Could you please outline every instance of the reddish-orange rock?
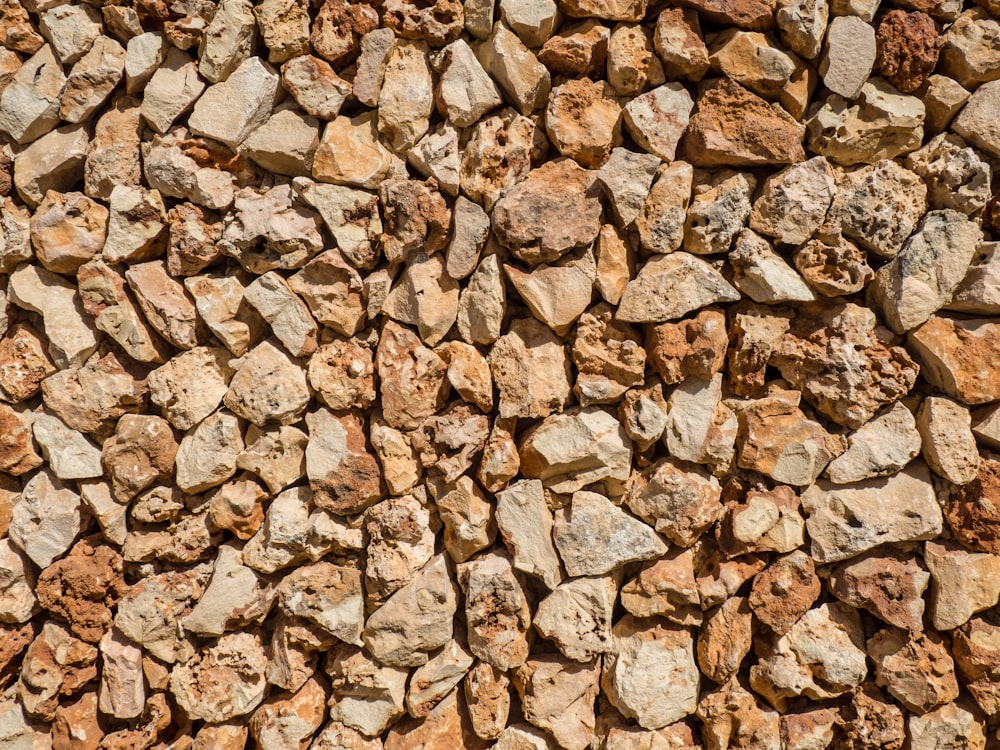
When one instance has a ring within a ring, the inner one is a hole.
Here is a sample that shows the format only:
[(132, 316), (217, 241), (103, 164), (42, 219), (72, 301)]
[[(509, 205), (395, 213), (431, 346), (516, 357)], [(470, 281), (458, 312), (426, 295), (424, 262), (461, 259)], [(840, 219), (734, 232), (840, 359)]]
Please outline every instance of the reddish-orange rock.
[(755, 578), (749, 598), (749, 604), (757, 618), (770, 627), (779, 635), (786, 633), (809, 609), (819, 596), (821, 588), (812, 559), (805, 552), (797, 551), (777, 560)]
[(697, 100), (695, 109), (682, 142), (682, 151), (686, 159), (697, 166), (711, 167), (726, 166), (756, 166), (790, 164), (805, 160), (803, 141), (806, 128), (781, 108), (768, 102), (727, 78), (706, 82)]
[(698, 11), (707, 19), (719, 24), (732, 25), (754, 30), (764, 30), (773, 27), (773, 17), (776, 3), (766, 0), (685, 0), (683, 4), (692, 7)]
[(123, 561), (121, 556), (110, 546), (96, 544), (97, 539), (83, 539), (75, 545), (68, 556), (54, 563), (44, 570), (39, 577), (36, 590), (40, 605), (56, 618), (69, 624), (70, 629), (77, 637), (92, 643), (97, 643), (111, 625), (113, 616), (110, 610), (127, 589), (123, 576)]
[(345, 67), (355, 60), (360, 52), (360, 41), (362, 36), (379, 25), (378, 13), (372, 5), (366, 2), (351, 0), (326, 0), (320, 9), (312, 26), (310, 41), (315, 52), (330, 62), (337, 68)]
[(707, 380), (722, 369), (729, 341), (726, 329), (725, 315), (715, 310), (702, 310), (695, 318), (674, 323), (663, 323), (647, 327), (646, 350), (649, 363), (666, 384), (676, 384), (691, 375)]
[(944, 516), (956, 539), (964, 546), (975, 551), (1000, 554), (1000, 462), (985, 458), (981, 461), (977, 478), (968, 484), (954, 487), (944, 506)]
[(5, 687), (10, 680), (17, 675), (21, 662), (21, 655), (34, 639), (37, 633), (38, 625), (30, 621), (22, 624), (0, 624), (0, 688)]
[(31, 397), (39, 391), (41, 381), (57, 370), (46, 352), (46, 340), (42, 334), (27, 324), (20, 323), (11, 327), (6, 336), (0, 340), (0, 392), (10, 401), (16, 403)]
[[(56, 709), (52, 730), (52, 750), (96, 750), (103, 745), (101, 742), (105, 735), (99, 724), (97, 706), (97, 692), (88, 692), (72, 703), (61, 705)], [(110, 749), (108, 744), (102, 746)]]
[(178, 444), (169, 423), (160, 417), (148, 415), (123, 415), (118, 423), (115, 435), (105, 441), (102, 451), (102, 460), (111, 479), (115, 496), (121, 501), (129, 500), (157, 480), (166, 478), (173, 473)]
[(24, 415), (4, 404), (0, 404), (0, 471), (17, 476), (39, 467), (43, 462), (41, 457), (36, 452), (33, 446), (30, 416)]
[(885, 14), (879, 23), (876, 34), (876, 41), (878, 54), (876, 65), (879, 73), (903, 93), (910, 93), (918, 89), (934, 70), (944, 39), (939, 33), (934, 20), (924, 12), (909, 13), (894, 8)]
[(464, 15), (462, 5), (458, 0), (389, 0), (385, 4), (384, 25), (394, 30), (397, 36), (406, 39), (418, 39), (426, 41), (431, 47), (440, 47), (455, 40), (463, 29)]
[(921, 375), (929, 382), (951, 396), (967, 404), (979, 404), (1000, 400), (1000, 378), (996, 377), (995, 366), (1000, 356), (1000, 326), (992, 319), (961, 319), (935, 316), (909, 334), (908, 345), (922, 366)]

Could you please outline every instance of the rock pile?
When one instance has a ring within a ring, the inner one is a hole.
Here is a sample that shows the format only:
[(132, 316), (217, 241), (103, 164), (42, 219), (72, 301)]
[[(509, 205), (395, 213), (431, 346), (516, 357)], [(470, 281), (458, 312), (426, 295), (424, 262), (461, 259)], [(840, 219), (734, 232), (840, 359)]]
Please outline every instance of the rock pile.
[(5, 750), (552, 750), (916, 750), (996, 747), (1000, 739), (1000, 445), (1000, 191), (1000, 2), (975, 0), (504, 0), (0, 0), (0, 746)]

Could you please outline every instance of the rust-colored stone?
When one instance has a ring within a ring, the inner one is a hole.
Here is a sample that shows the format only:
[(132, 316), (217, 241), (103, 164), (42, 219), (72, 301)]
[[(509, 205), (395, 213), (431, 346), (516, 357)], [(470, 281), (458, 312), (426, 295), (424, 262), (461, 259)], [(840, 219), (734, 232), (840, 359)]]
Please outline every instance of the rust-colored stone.
[(880, 21), (875, 35), (878, 53), (876, 65), (879, 73), (903, 93), (910, 93), (918, 89), (935, 69), (939, 53), (944, 42), (933, 19), (924, 12), (910, 12), (894, 9), (885, 14)]

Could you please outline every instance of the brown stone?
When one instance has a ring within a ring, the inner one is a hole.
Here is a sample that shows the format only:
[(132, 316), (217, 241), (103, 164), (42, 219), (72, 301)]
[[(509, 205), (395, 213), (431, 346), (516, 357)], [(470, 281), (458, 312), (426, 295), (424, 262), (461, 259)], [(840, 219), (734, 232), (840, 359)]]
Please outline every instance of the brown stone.
[(933, 315), (928, 321), (909, 334), (908, 345), (922, 366), (921, 375), (927, 381), (963, 403), (973, 405), (1000, 400), (1000, 379), (994, 377), (994, 364), (1000, 354), (1000, 327), (991, 319), (960, 319)]
[(882, 16), (876, 31), (876, 41), (878, 52), (876, 64), (879, 73), (903, 93), (910, 93), (918, 89), (934, 70), (944, 41), (933, 19), (924, 12), (906, 12), (902, 10), (894, 9)]
[(806, 160), (802, 143), (806, 129), (783, 110), (759, 97), (727, 78), (715, 80), (705, 85), (696, 102), (695, 109), (682, 142), (681, 150), (686, 159), (697, 166), (711, 167), (726, 166), (757, 166), (790, 164)]
[(147, 415), (123, 415), (118, 423), (115, 435), (103, 443), (102, 460), (110, 476), (115, 496), (121, 501), (127, 501), (159, 479), (164, 479), (172, 474), (178, 445), (170, 425), (163, 418)]
[(169, 230), (169, 242), (167, 250), (167, 270), (173, 276), (193, 276), (217, 261), (221, 256), (221, 252), (216, 244), (222, 235), (222, 225), (217, 214), (192, 203), (182, 202), (172, 208), (167, 214)]
[(812, 560), (805, 552), (796, 551), (777, 560), (755, 578), (749, 598), (749, 604), (755, 615), (776, 633), (783, 636), (810, 608), (821, 592), (821, 585)]
[(853, 606), (865, 609), (889, 624), (914, 631), (922, 630), (925, 603), (922, 597), (930, 581), (930, 575), (914, 554), (906, 548), (891, 548), (871, 552), (837, 565), (832, 569), (827, 585), (831, 592), (839, 599)]
[(959, 687), (954, 670), (954, 663), (941, 636), (937, 633), (915, 634), (893, 628), (888, 628), (880, 631), (868, 640), (867, 651), (875, 665), (876, 684), (886, 687), (889, 693), (912, 711), (922, 714), (941, 704), (954, 700), (959, 694)]
[(464, 17), (462, 6), (459, 0), (434, 0), (427, 2), (420, 0), (387, 0), (383, 21), (386, 26), (394, 30), (397, 36), (407, 39), (418, 39), (423, 40), (433, 47), (440, 47), (455, 40), (462, 30)]
[(974, 551), (1000, 554), (1000, 504), (997, 500), (1000, 496), (1000, 462), (985, 457), (981, 462), (976, 479), (967, 484), (954, 487), (944, 505), (944, 517), (956, 539), (964, 546)]
[(692, 375), (706, 381), (722, 369), (729, 342), (724, 314), (714, 310), (702, 310), (694, 318), (674, 323), (662, 323), (647, 327), (646, 350), (649, 364), (660, 376), (666, 384), (675, 384)]
[(360, 42), (362, 35), (378, 27), (379, 21), (377, 10), (367, 3), (354, 0), (326, 0), (317, 14), (312, 26), (312, 31), (309, 39), (315, 52), (339, 69), (348, 65), (355, 60), (360, 52)]
[(773, 24), (774, 5), (766, 0), (685, 0), (685, 4), (700, 12), (704, 17), (718, 24), (737, 26), (754, 30), (765, 30), (770, 28)]

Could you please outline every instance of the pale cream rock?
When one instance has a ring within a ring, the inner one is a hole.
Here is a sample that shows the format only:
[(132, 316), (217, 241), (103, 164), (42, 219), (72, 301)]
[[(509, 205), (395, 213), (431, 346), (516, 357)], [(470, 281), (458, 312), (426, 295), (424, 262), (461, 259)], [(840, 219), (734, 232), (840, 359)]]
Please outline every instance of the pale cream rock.
[(956, 81), (944, 75), (936, 74), (928, 77), (925, 92), (923, 98), (926, 110), (925, 131), (930, 134), (936, 134), (947, 129), (954, 117), (965, 104), (971, 95), (969, 91)]
[(464, 279), (474, 272), (480, 260), (481, 253), (488, 239), (490, 226), (489, 216), (480, 205), (460, 194), (455, 201), (452, 213), (451, 239), (446, 249), (446, 271), (449, 277), (456, 280)]
[(164, 34), (152, 31), (143, 33), (129, 39), (127, 43), (124, 64), (124, 70), (126, 82), (126, 93), (133, 94), (141, 91), (163, 62), (167, 52), (171, 48)]
[(506, 292), (498, 255), (489, 255), (481, 261), (460, 293), (457, 317), (457, 328), (463, 340), (470, 344), (491, 344), (500, 338), (502, 321), (506, 310)]
[(412, 581), (418, 572), (434, 556), (435, 536), (441, 525), (431, 516), (431, 509), (420, 492), (420, 499), (412, 495), (391, 498), (377, 503), (366, 512), (364, 526), (370, 538), (367, 544), (364, 577), (367, 609), (371, 610), (379, 606), (393, 593)]
[(688, 253), (676, 252), (668, 255), (658, 255), (649, 260), (625, 289), (617, 314), (618, 319), (627, 322), (660, 322), (676, 319), (692, 311), (715, 303), (736, 301), (740, 299), (740, 293), (721, 276), (711, 265)]
[(275, 112), (268, 120), (254, 130), (241, 145), (240, 152), (268, 171), (291, 176), (307, 176), (311, 174), (314, 156), (319, 144), (319, 121), (290, 108)]
[(460, 168), (460, 184), (462, 192), (472, 200), (481, 203), (487, 210), (491, 210), (496, 201), (509, 189), (526, 178), (531, 168), (532, 155), (537, 159), (537, 150), (541, 135), (540, 127), (532, 119), (520, 115), (508, 106), (496, 115), (485, 117), (473, 126), (463, 152)]
[(952, 122), (952, 129), (972, 145), (985, 151), (993, 157), (1000, 157), (1000, 81), (992, 81), (978, 87)]
[(250, 733), (260, 747), (288, 748), (290, 750), (303, 747), (312, 741), (314, 735), (323, 722), (326, 712), (326, 684), (317, 678), (310, 678), (292, 696), (277, 695), (272, 696), (256, 709), (249, 722)]
[(457, 566), (457, 578), (465, 599), (465, 619), (468, 630), (468, 647), (475, 656), (498, 670), (507, 671), (521, 666), (527, 658), (530, 646), (527, 635), (531, 622), (527, 596), (509, 556), (501, 551), (494, 549)]
[(13, 750), (49, 750), (53, 747), (50, 726), (32, 720), (27, 714), (22, 702), (12, 696), (0, 702), (0, 742)]
[(924, 178), (928, 186), (929, 207), (937, 209), (951, 208), (970, 216), (985, 206), (990, 197), (990, 167), (976, 150), (966, 145), (964, 140), (953, 134), (940, 134), (922, 148), (908, 155), (906, 162), (907, 168)]
[(171, 277), (163, 260), (131, 265), (124, 273), (128, 284), (135, 295), (140, 308), (150, 325), (171, 344), (183, 350), (188, 350), (197, 346), (204, 333), (203, 327), (198, 324), (195, 304), (186, 293), (182, 284)]
[(760, 32), (753, 32), (734, 29), (727, 29), (719, 34), (712, 43), (710, 62), (713, 70), (724, 74), (738, 83), (765, 98), (775, 98), (788, 83), (796, 68), (794, 60)]
[(367, 619), (363, 635), (367, 648), (378, 661), (389, 666), (418, 666), (427, 662), (428, 653), (446, 644), (452, 638), (452, 619), (457, 607), (457, 586), (450, 580), (445, 555), (438, 555), (428, 562), (411, 582), (397, 591)]
[(406, 698), (407, 711), (413, 718), (422, 718), (427, 716), (435, 706), (445, 699), (462, 680), (475, 661), (471, 654), (459, 641), (452, 640), (425, 664), (415, 670), (410, 681)]
[(493, 410), (493, 400), (492, 377), (487, 359), (474, 347), (459, 341), (448, 341), (437, 348), (436, 352), (448, 362), (447, 378), (450, 384), (465, 401), (475, 405), (486, 414)]
[(506, 673), (485, 662), (477, 661), (468, 674), (463, 687), (468, 712), (473, 731), (479, 736), (485, 739), (493, 739), (501, 736), (508, 722), (511, 699), (509, 688), (510, 680)]
[(308, 379), (318, 398), (330, 408), (336, 410), (355, 408), (366, 409), (375, 399), (373, 351), (355, 339), (338, 338), (322, 345), (310, 359), (308, 369)]
[[(282, 83), (303, 110), (311, 116), (326, 120), (332, 120), (336, 118), (343, 104), (352, 92), (352, 84), (340, 77), (326, 61), (311, 55), (302, 55), (293, 58), (284, 63), (281, 68)], [(353, 91), (361, 101), (360, 72), (355, 75)], [(377, 91), (375, 99), (363, 101), (369, 106), (375, 106), (377, 99)], [(370, 33), (386, 32), (390, 30), (381, 29)], [(391, 31), (387, 36), (392, 37)]]
[(198, 76), (197, 65), (186, 53), (172, 47), (166, 54), (162, 63), (146, 84), (143, 90), (142, 116), (157, 133), (164, 134), (178, 118), (192, 106), (205, 89), (205, 85)]
[(735, 238), (744, 227), (751, 212), (752, 197), (758, 181), (752, 174), (723, 169), (716, 171), (698, 170), (695, 174), (692, 198), (683, 227), (683, 246), (686, 251), (697, 255), (724, 253), (730, 250)]
[(578, 372), (574, 391), (582, 406), (618, 401), (629, 388), (643, 383), (645, 371), (646, 353), (641, 344), (641, 337), (631, 326), (613, 320), (614, 309), (605, 303), (600, 303), (583, 314), (575, 332), (573, 344), (573, 359)]
[(236, 473), (236, 458), (245, 448), (237, 417), (219, 410), (203, 420), (182, 438), (176, 457), (176, 483), (185, 492), (200, 492), (223, 483)]
[(19, 500), (13, 507), (8, 533), (11, 540), (40, 568), (45, 568), (69, 550), (76, 538), (84, 529), (84, 514), (79, 495), (46, 468), (32, 476), (25, 485)]
[(41, 382), (45, 407), (56, 414), (70, 427), (79, 431), (104, 437), (113, 432), (115, 421), (125, 413), (140, 411), (147, 393), (146, 385), (127, 372), (112, 351), (103, 356), (93, 356), (82, 366), (73, 366), (55, 373)]
[(294, 293), (286, 280), (279, 274), (274, 271), (269, 271), (258, 278), (244, 290), (244, 297), (261, 315), (271, 327), (273, 333), (293, 356), (300, 357), (310, 355), (316, 350), (318, 329), (305, 303)]
[(460, 172), (462, 155), (459, 143), (459, 133), (449, 122), (438, 123), (435, 129), (425, 134), (406, 154), (407, 163), (415, 169), (422, 177), (436, 179), (440, 191), (450, 196), (457, 196), (460, 186)]
[(45, 44), (34, 55), (24, 62), (0, 94), (0, 130), (8, 134), (18, 143), (29, 143), (53, 129), (59, 122), (60, 97), (67, 80), (51, 46)]
[(556, 512), (553, 539), (569, 576), (596, 576), (610, 572), (627, 563), (638, 562), (661, 556), (666, 553), (667, 547), (661, 538), (648, 526), (614, 505), (606, 497), (592, 492), (579, 491), (574, 493), (570, 504)]
[(720, 372), (707, 381), (697, 378), (686, 378), (673, 390), (667, 402), (666, 418), (662, 435), (670, 455), (680, 460), (701, 464), (729, 466), (733, 458), (738, 425), (735, 413), (722, 402), (723, 392), (723, 377)]
[[(10, 274), (16, 269), (18, 265), (32, 259), (32, 235), (34, 231), (31, 227), (31, 215), (26, 207), (20, 205), (8, 196), (0, 204), (0, 272)], [(6, 320), (6, 313), (4, 313), (3, 319)]]
[(117, 629), (110, 629), (103, 637), (100, 642), (102, 666), (98, 708), (101, 712), (117, 719), (130, 719), (138, 717), (146, 705), (147, 696), (142, 671), (142, 650), (125, 637)]
[(468, 476), (462, 476), (450, 484), (438, 480), (429, 485), (435, 500), (438, 513), (444, 525), (444, 546), (455, 563), (465, 562), (477, 552), (490, 546), (496, 537), (497, 527), (492, 504), (487, 501), (484, 491)]
[(19, 623), (26, 622), (38, 611), (35, 594), (35, 574), (29, 560), (14, 543), (10, 538), (5, 538), (0, 541), (0, 606), (0, 622), (9, 623)]
[(58, 479), (66, 480), (99, 477), (104, 473), (101, 463), (101, 450), (80, 433), (67, 427), (60, 419), (43, 412), (35, 414), (32, 419), (32, 431), (43, 455), (50, 465), (52, 471)]
[(366, 112), (353, 117), (339, 116), (326, 125), (314, 158), (312, 176), (319, 181), (372, 189), (378, 187), (388, 175), (392, 164), (392, 153), (381, 144), (379, 137), (377, 112)]
[(773, 249), (770, 242), (750, 229), (743, 229), (737, 237), (732, 251), (727, 258), (733, 270), (732, 283), (738, 290), (758, 303), (771, 304), (786, 302), (807, 302), (816, 300), (815, 294), (806, 282), (786, 260)]
[(506, 97), (522, 115), (527, 115), (544, 106), (548, 99), (551, 85), (549, 70), (540, 63), (532, 52), (503, 23), (497, 22), (489, 36), (478, 49), (478, 58), (484, 69), (499, 85)]
[(505, 265), (504, 270), (512, 285), (534, 316), (550, 327), (558, 336), (567, 334), (581, 314), (590, 306), (596, 272), (596, 264), (593, 254), (588, 250), (565, 257), (554, 265), (541, 264), (529, 272), (525, 272), (512, 265)]
[(260, 529), (247, 543), (243, 550), (244, 564), (264, 574), (269, 574), (294, 564), (318, 560), (331, 552), (342, 554), (348, 551), (357, 551), (363, 549), (363, 534), (360, 528), (349, 526), (345, 519), (335, 517), (325, 510), (318, 509), (313, 501), (313, 492), (306, 487), (299, 486), (287, 489), (273, 499)]
[(357, 67), (352, 84), (354, 97), (365, 106), (372, 107), (377, 106), (386, 66), (395, 41), (395, 34), (391, 28), (378, 28), (365, 33), (360, 42), (360, 54), (357, 61)]
[(621, 97), (632, 97), (641, 93), (645, 88), (664, 83), (665, 75), (661, 61), (654, 53), (653, 35), (648, 28), (637, 24), (617, 24), (612, 29), (607, 42), (607, 80), (616, 94)]
[(303, 179), (295, 179), (292, 184), (296, 195), (302, 201), (316, 209), (336, 241), (338, 249), (351, 264), (360, 268), (369, 268), (377, 258), (377, 242), (383, 228), (376, 194), (343, 186), (318, 183)]
[(117, 41), (105, 36), (99, 36), (90, 49), (72, 68), (60, 98), (60, 118), (71, 123), (85, 122), (108, 98), (121, 79), (124, 69), (125, 51)]
[(255, 57), (250, 57), (240, 64), (225, 80), (206, 89), (196, 103), (188, 121), (188, 127), (192, 132), (221, 142), (234, 149), (245, 141), (248, 135), (267, 120), (280, 92), (280, 79), (278, 73), (268, 65)]
[(317, 735), (310, 746), (311, 750), (382, 750), (383, 744), (379, 737), (370, 738), (366, 737), (357, 730), (335, 721), (331, 721), (325, 725), (324, 729)]
[(807, 122), (807, 137), (811, 150), (843, 166), (861, 163), (873, 164), (882, 159), (890, 159), (914, 150), (922, 145), (925, 110), (923, 102), (918, 98), (901, 94), (885, 80), (876, 77), (864, 82), (856, 99), (848, 101), (838, 94), (832, 94)]
[(254, 8), (254, 14), (265, 45), (269, 51), (268, 60), (273, 63), (279, 63), (309, 51), (309, 4), (301, 0), (265, 0)]
[(930, 605), (929, 610), (933, 627), (939, 631), (952, 630), (966, 623), (973, 614), (994, 607), (1000, 598), (1000, 557), (982, 552), (970, 552), (952, 542), (928, 541), (924, 546), (924, 561), (931, 575)]
[(992, 364), (995, 358), (997, 331), (992, 320), (988, 318), (963, 319), (935, 316), (909, 334), (909, 343), (922, 368), (921, 374), (929, 383), (962, 402), (971, 405), (987, 403), (999, 399), (992, 373)]
[(499, 414), (502, 418), (513, 417), (544, 417), (562, 410), (569, 401), (571, 394), (571, 365), (565, 346), (548, 328), (532, 318), (513, 321), (510, 330), (495, 343), (488, 357), (494, 383), (499, 393)]
[(202, 167), (186, 150), (189, 134), (186, 128), (178, 127), (165, 136), (154, 136), (150, 142), (141, 144), (143, 172), (149, 186), (165, 196), (185, 199), (210, 209), (218, 210), (225, 209), (232, 205), (234, 198), (234, 177), (231, 173), (209, 165)]
[(601, 481), (621, 482), (629, 477), (631, 462), (631, 443), (620, 423), (611, 415), (596, 406), (550, 416), (524, 434), (520, 443), (521, 471), (524, 476), (541, 480), (551, 491), (564, 494), (576, 491), (589, 484)]
[(459, 284), (445, 273), (445, 258), (441, 253), (429, 256), (420, 254), (410, 261), (385, 299), (382, 309), (384, 314), (402, 323), (415, 326), (424, 342), (430, 346), (436, 345), (449, 331), (457, 318), (459, 299)]
[(984, 723), (975, 713), (959, 703), (948, 703), (923, 714), (912, 714), (908, 716), (907, 727), (911, 750), (937, 750), (941, 748), (966, 748), (970, 750), (985, 750), (988, 744)]
[(38, 205), (48, 190), (64, 192), (69, 190), (82, 180), (89, 144), (88, 130), (81, 125), (63, 127), (43, 135), (22, 151), (14, 161), (13, 182), (19, 196), (32, 208)]
[(263, 480), (271, 494), (276, 494), (300, 479), (305, 475), (305, 448), (308, 438), (303, 431), (287, 425), (264, 430), (252, 424), (248, 429), (245, 438), (246, 448), (237, 458), (237, 467), (254, 473)]
[(980, 458), (975, 438), (971, 429), (971, 417), (968, 408), (948, 398), (937, 396), (928, 396), (923, 401), (917, 415), (917, 426), (923, 441), (923, 457), (934, 472), (955, 484), (967, 484), (976, 478), (980, 463)]
[(551, 37), (557, 26), (563, 20), (555, 0), (500, 0), (499, 7), (500, 17), (506, 26), (519, 36), (522, 42), (531, 49), (542, 46), (547, 39)]
[(167, 223), (166, 209), (159, 191), (128, 185), (117, 185), (110, 195), (110, 209), (107, 238), (101, 256), (106, 263), (130, 263), (149, 259), (161, 254), (164, 248), (163, 233)]
[(906, 242), (898, 255), (876, 273), (873, 283), (869, 286), (868, 301), (881, 313), (889, 328), (898, 333), (913, 329), (925, 322), (950, 299), (967, 272), (982, 236), (980, 227), (960, 213), (950, 209), (930, 212), (925, 216), (917, 230)]
[(198, 67), (200, 75), (212, 84), (227, 79), (252, 52), (256, 29), (252, 3), (248, 0), (221, 0), (212, 19), (204, 29), (198, 49), (199, 59)]
[(694, 641), (689, 630), (661, 624), (654, 620), (637, 620), (628, 614), (613, 627), (614, 649), (605, 659), (601, 682), (602, 690), (612, 704), (628, 718), (633, 719), (644, 729), (658, 729), (694, 713), (697, 707), (700, 676), (695, 660)]
[(226, 544), (220, 547), (214, 565), (211, 578), (201, 598), (180, 622), (186, 631), (203, 636), (220, 636), (230, 630), (235, 630), (255, 622), (260, 623), (271, 609), (276, 594), (271, 584), (259, 578), (252, 569), (244, 565), (241, 551), (234, 546)]
[[(651, 185), (661, 161), (656, 155), (633, 152), (621, 146), (611, 150), (609, 157), (598, 172), (597, 178), (610, 202), (619, 228), (625, 229), (638, 217), (649, 194)], [(615, 304), (618, 300), (607, 300)]]
[(823, 700), (844, 694), (859, 686), (867, 675), (864, 632), (860, 618), (854, 608), (840, 602), (832, 602), (808, 611), (783, 635), (767, 645), (761, 659), (750, 671), (750, 685), (780, 711), (785, 710), (788, 700), (804, 695), (813, 700)]
[(561, 584), (547, 596), (539, 602), (533, 622), (535, 629), (545, 638), (552, 641), (563, 655), (574, 661), (586, 662), (613, 649), (613, 640), (611, 632), (613, 612), (618, 589), (616, 575), (572, 579)]
[(971, 428), (974, 436), (988, 446), (995, 449), (1000, 448), (1000, 405), (991, 405), (975, 411), (973, 417)]
[(942, 516), (927, 469), (923, 464), (914, 464), (886, 479), (871, 479), (852, 484), (837, 486), (821, 481), (805, 490), (801, 495), (803, 509), (807, 515), (806, 525), (811, 539), (811, 553), (816, 562), (821, 564), (849, 558), (882, 544), (933, 538), (942, 532)]
[[(897, 254), (907, 238), (912, 234), (927, 209), (927, 186), (919, 176), (890, 160), (883, 160), (846, 173), (840, 178), (828, 215), (828, 222), (840, 227), (844, 235), (881, 257), (890, 258)], [(889, 210), (881, 209), (887, 205)]]
[(651, 465), (630, 482), (625, 501), (630, 510), (645, 521), (652, 524), (657, 532), (665, 536), (675, 545), (689, 547), (722, 516), (721, 488), (717, 479), (702, 468), (667, 458)]
[(529, 725), (513, 725), (502, 727), (502, 732), (493, 746), (495, 750), (552, 750), (553, 742), (549, 736)]
[(503, 100), (495, 84), (483, 68), (472, 49), (465, 40), (458, 39), (445, 47), (441, 52), (440, 72), (435, 97), (438, 109), (458, 128), (465, 128), (474, 124), (490, 111), (502, 104)]
[(433, 76), (428, 59), (428, 47), (423, 41), (397, 40), (394, 44), (386, 65), (378, 102), (378, 132), (390, 148), (397, 152), (404, 152), (415, 144), (427, 131), (434, 106)]
[(341, 255), (335, 248), (317, 255), (300, 271), (288, 279), (289, 288), (303, 299), (318, 323), (342, 335), (354, 335), (365, 324), (364, 289), (360, 275)]
[(866, 22), (871, 22), (879, 8), (881, 0), (832, 0), (829, 6), (834, 16), (854, 15)]
[(54, 364), (59, 368), (80, 367), (96, 349), (98, 344), (97, 334), (84, 316), (82, 300), (75, 287), (59, 276), (35, 265), (25, 264), (18, 267), (9, 277), (8, 295), (11, 301), (19, 307), (40, 314), (43, 320), (43, 329), (49, 341), (48, 352)]
[(1000, 78), (1000, 55), (996, 48), (996, 41), (1000, 36), (1000, 26), (986, 6), (972, 8), (962, 13), (947, 30), (943, 36), (943, 45), (941, 49), (938, 69), (944, 74), (955, 80), (964, 87), (971, 90), (984, 83)]
[(305, 372), (296, 360), (270, 341), (264, 341), (248, 353), (239, 363), (224, 400), (225, 405), (236, 414), (262, 427), (271, 420), (284, 424), (291, 424), (299, 420), (309, 401), (311, 393), (308, 386)]
[(97, 10), (90, 6), (58, 5), (39, 14), (39, 30), (50, 43), (61, 64), (66, 65), (74, 63), (86, 53), (100, 34), (102, 26), (100, 16)]
[(105, 243), (108, 213), (105, 207), (77, 192), (63, 193), (48, 191), (32, 216), (29, 224), (31, 243), (39, 263), (46, 269), (55, 273), (72, 274), (84, 263), (90, 260), (99, 252)]
[(835, 484), (847, 484), (875, 477), (892, 475), (901, 470), (920, 453), (921, 437), (912, 413), (902, 403), (895, 403), (888, 410), (869, 421), (848, 437), (848, 449), (829, 463), (826, 469), (826, 476)]
[(517, 482), (497, 494), (496, 521), (505, 544), (512, 553), (516, 569), (539, 578), (552, 591), (563, 578), (552, 535), (554, 523), (551, 512), (546, 505), (542, 482), (534, 479), (525, 479)]
[[(369, 742), (375, 746), (370, 750), (381, 750), (383, 744), (377, 737), (405, 712), (404, 703), (408, 673), (406, 669), (379, 665), (360, 649), (338, 647), (327, 663), (327, 671), (331, 678), (333, 695), (330, 699), (330, 720), (344, 725), (374, 739), (358, 745), (362, 750), (369, 750)], [(334, 750), (343, 750), (339, 744)], [(347, 745), (353, 750), (356, 745)]]
[(876, 60), (876, 49), (875, 30), (872, 25), (853, 15), (835, 17), (829, 25), (826, 35), (823, 55), (820, 61), (819, 72), (823, 79), (824, 85), (831, 91), (848, 99), (854, 99), (860, 94), (861, 88), (868, 79)]
[(558, 655), (544, 654), (529, 660), (514, 673), (513, 680), (521, 700), (525, 719), (535, 726), (548, 732), (555, 740), (558, 746), (567, 750), (586, 750), (595, 740), (595, 700), (599, 691), (600, 659), (585, 663), (567, 663)]
[(809, 60), (813, 60), (819, 55), (822, 43), (827, 30), (830, 8), (827, 0), (779, 0), (775, 17), (775, 21), (780, 31), (782, 40), (786, 44), (796, 53)]
[(177, 702), (190, 717), (216, 723), (249, 713), (263, 701), (267, 686), (265, 675), (267, 658), (259, 636), (252, 632), (240, 632), (225, 635), (187, 662), (173, 667), (170, 679), (170, 690)]
[(692, 549), (671, 550), (659, 559), (646, 564), (639, 573), (621, 588), (621, 602), (626, 611), (638, 617), (661, 616), (676, 624), (684, 626), (699, 626), (704, 619), (694, 573), (694, 555)]
[(754, 203), (749, 216), (750, 228), (774, 238), (784, 244), (801, 245), (823, 224), (835, 192), (835, 173), (824, 157), (818, 156), (787, 168), (764, 181), (760, 196)]
[(686, 128), (694, 103), (686, 89), (680, 83), (668, 83), (632, 99), (624, 108), (624, 121), (626, 129), (639, 146), (668, 162), (673, 161), (679, 141)]
[(222, 344), (235, 356), (242, 356), (246, 353), (262, 328), (263, 322), (243, 299), (244, 286), (239, 279), (232, 276), (213, 276), (205, 275), (185, 278), (184, 283), (186, 289), (194, 299), (197, 312), (199, 317)]

